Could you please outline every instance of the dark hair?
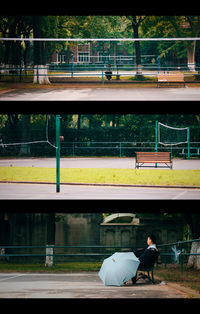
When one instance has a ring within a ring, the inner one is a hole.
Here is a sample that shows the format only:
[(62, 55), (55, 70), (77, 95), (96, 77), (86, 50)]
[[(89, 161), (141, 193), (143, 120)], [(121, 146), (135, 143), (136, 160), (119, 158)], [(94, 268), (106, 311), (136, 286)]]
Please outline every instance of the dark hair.
[(156, 236), (153, 234), (149, 234), (148, 236), (152, 241), (155, 245), (156, 242)]

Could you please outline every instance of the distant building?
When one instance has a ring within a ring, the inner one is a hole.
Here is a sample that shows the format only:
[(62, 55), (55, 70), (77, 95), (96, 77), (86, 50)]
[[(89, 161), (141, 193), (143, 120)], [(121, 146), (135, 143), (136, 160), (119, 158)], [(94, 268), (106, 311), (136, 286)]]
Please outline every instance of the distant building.
[(74, 64), (81, 64), (85, 63), (92, 64), (100, 64), (109, 63), (114, 64), (122, 62), (125, 63), (130, 63), (131, 59), (133, 63), (133, 56), (129, 55), (126, 48), (119, 44), (115, 43), (99, 42), (93, 43), (71, 43), (65, 51), (59, 52), (54, 51), (51, 59), (51, 63), (59, 64), (64, 63), (72, 63), (72, 58), (74, 58)]

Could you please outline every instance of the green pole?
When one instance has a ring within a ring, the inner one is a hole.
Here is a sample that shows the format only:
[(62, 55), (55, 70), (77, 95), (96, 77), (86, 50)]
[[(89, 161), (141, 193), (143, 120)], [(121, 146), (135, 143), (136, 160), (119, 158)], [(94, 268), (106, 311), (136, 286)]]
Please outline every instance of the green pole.
[(190, 129), (188, 126), (188, 140), (187, 138), (188, 142), (188, 161), (190, 158)]
[(56, 115), (56, 192), (60, 192), (60, 115)]
[(37, 67), (37, 84), (39, 84), (39, 77), (38, 64)]
[[(155, 135), (155, 149), (157, 153), (158, 150), (158, 121), (156, 120)], [(155, 167), (157, 167), (157, 163), (155, 163)]]

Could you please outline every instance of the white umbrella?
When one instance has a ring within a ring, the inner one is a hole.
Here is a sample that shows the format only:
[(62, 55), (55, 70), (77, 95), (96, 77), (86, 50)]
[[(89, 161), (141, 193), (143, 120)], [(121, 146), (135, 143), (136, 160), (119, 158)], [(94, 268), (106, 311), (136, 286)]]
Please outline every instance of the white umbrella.
[(140, 262), (133, 252), (121, 253), (123, 252), (116, 252), (111, 256), (105, 259), (98, 274), (101, 279), (105, 285), (109, 285), (120, 286), (125, 282), (135, 276)]

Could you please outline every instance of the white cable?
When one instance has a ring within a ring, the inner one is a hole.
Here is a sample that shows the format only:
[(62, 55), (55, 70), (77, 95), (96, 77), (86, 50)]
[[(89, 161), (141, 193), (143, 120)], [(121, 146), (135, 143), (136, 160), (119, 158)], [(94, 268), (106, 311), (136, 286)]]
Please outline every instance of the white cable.
[(200, 40), (200, 37), (180, 37), (176, 38), (0, 38), (1, 41), (70, 41), (74, 42), (78, 41), (82, 42), (83, 41), (126, 41), (193, 41)]
[(58, 147), (55, 146), (51, 143), (50, 142), (48, 138), (48, 128), (49, 114), (47, 115), (46, 128), (46, 140), (49, 145), (57, 149)]
[[(160, 127), (159, 125), (161, 125), (167, 128), (179, 131), (183, 130), (187, 130), (187, 133), (189, 128), (188, 127), (182, 128), (177, 128), (166, 125), (162, 123), (158, 122), (158, 129), (159, 127), (158, 138), (158, 143), (162, 144), (162, 145), (166, 146), (173, 145), (171, 146), (177, 145), (184, 144), (182, 143), (187, 143), (188, 141), (189, 140), (178, 142), (164, 143), (160, 141)], [(187, 137), (188, 139), (188, 136)]]
[(182, 128), (177, 128), (166, 125), (159, 122), (157, 123), (165, 127), (176, 130), (184, 130), (188, 129), (188, 127)]
[(15, 143), (3, 143), (1, 139), (2, 144), (1, 142), (0, 145), (0, 146), (4, 147), (18, 145), (36, 144), (39, 143), (48, 143), (48, 144), (56, 149), (58, 148), (58, 147), (54, 145), (49, 141), (48, 136), (48, 123), (49, 115), (47, 115), (46, 128), (46, 140), (36, 141), (21, 142)]

